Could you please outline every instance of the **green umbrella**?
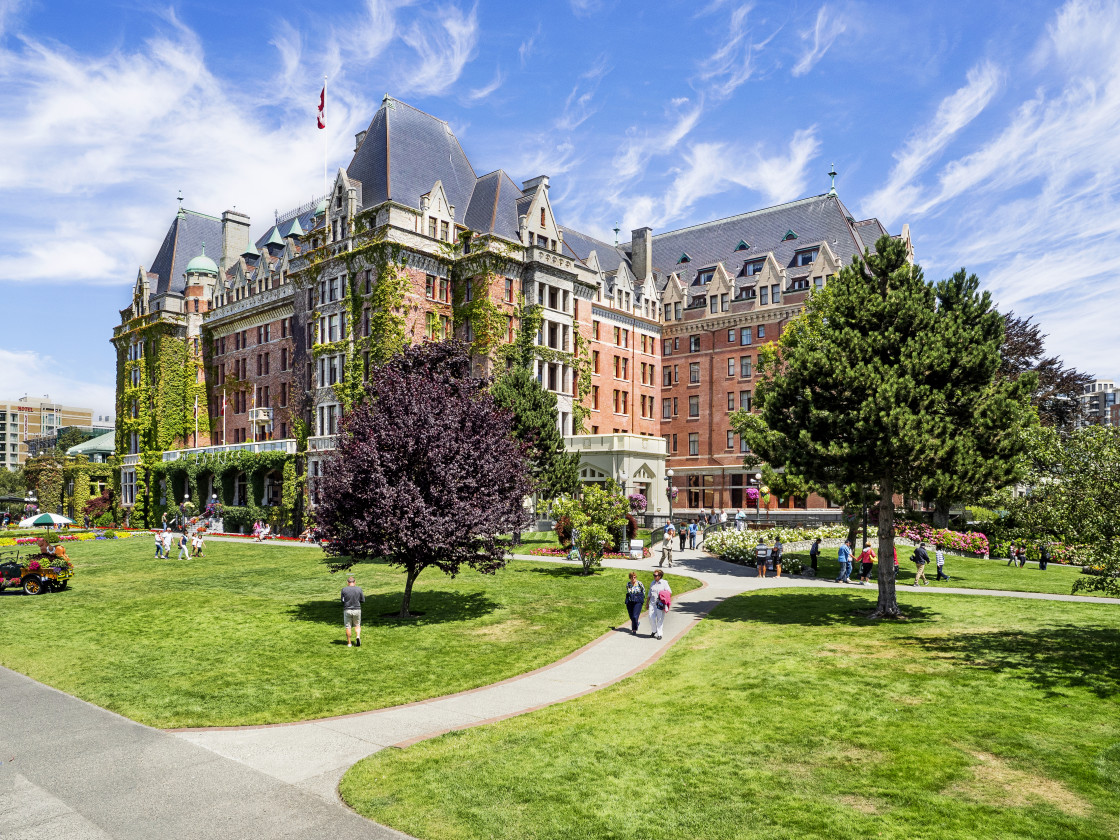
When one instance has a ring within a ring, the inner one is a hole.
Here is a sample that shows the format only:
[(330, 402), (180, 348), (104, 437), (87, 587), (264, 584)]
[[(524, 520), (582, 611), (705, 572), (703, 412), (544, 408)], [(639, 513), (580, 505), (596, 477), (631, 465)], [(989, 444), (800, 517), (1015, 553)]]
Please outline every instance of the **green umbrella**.
[(24, 519), (19, 523), (19, 527), (60, 525), (67, 524), (74, 524), (72, 520), (63, 516), (51, 513), (44, 513)]

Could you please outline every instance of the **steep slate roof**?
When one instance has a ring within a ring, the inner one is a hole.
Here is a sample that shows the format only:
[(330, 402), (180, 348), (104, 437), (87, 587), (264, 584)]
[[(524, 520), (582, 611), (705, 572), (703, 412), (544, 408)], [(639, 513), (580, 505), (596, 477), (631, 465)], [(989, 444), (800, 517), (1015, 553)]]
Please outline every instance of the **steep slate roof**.
[(624, 259), (624, 255), (620, 248), (564, 226), (558, 228), (563, 231), (565, 248), (582, 261), (586, 261), (591, 252), (595, 250), (602, 271), (608, 273), (616, 271)]
[(465, 213), (460, 212), (460, 205), (456, 205), (456, 213), (458, 220), (467, 227), (479, 233), (490, 233), (512, 241), (519, 241), (519, 203), (524, 196), (522, 192), (504, 171), (500, 169), (477, 178)]
[[(863, 245), (851, 227), (850, 215), (838, 198), (827, 194), (798, 200), (785, 204), (653, 236), (653, 265), (662, 272), (684, 271), (690, 283), (698, 270), (711, 267), (721, 261), (733, 278), (740, 273), (743, 262), (760, 258), (772, 251), (780, 267), (791, 267), (795, 251), (827, 242), (841, 264), (848, 264), (854, 254), (862, 254)], [(676, 264), (682, 253), (687, 253), (692, 260), (686, 264)], [(741, 239), (751, 246), (748, 250), (735, 251)], [(783, 237), (792, 230), (798, 238), (787, 240)]]
[(459, 143), (447, 123), (402, 102), (386, 97), (370, 124), (366, 135), (347, 168), (347, 175), (362, 182), (362, 208), (370, 207), (390, 199), (410, 207), (419, 207), (420, 196), (428, 193), (437, 179), (441, 181), (450, 204), (456, 206), (456, 218), (461, 219), (468, 208), (477, 177)]
[(150, 296), (160, 295), (169, 292), (180, 294), (185, 292), (185, 270), (189, 261), (202, 253), (203, 243), (208, 241), (212, 249), (220, 252), (222, 239), (220, 219), (188, 210), (183, 210), (176, 215), (150, 268), (150, 272), (159, 278)]
[(875, 244), (879, 237), (888, 233), (877, 219), (869, 219), (864, 221), (854, 222), (853, 228), (867, 250), (869, 250), (872, 254), (876, 253)]

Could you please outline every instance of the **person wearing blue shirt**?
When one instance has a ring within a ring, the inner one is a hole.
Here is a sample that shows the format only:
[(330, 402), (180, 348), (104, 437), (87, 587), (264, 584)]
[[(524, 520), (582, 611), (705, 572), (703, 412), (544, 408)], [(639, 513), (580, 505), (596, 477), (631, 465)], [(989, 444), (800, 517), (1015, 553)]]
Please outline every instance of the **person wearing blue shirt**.
[(695, 549), (699, 527), (697, 520), (694, 519), (689, 526), (689, 549)]
[(849, 540), (845, 539), (844, 544), (840, 546), (838, 556), (840, 569), (835, 582), (841, 583), (850, 583), (849, 579), (852, 569), (852, 552)]

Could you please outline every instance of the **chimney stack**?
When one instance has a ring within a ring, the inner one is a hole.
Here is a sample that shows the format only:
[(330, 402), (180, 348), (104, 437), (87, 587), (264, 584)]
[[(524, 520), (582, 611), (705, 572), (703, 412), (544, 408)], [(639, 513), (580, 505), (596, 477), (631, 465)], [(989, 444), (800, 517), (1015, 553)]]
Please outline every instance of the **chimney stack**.
[(250, 229), (250, 221), (248, 216), (235, 210), (228, 210), (223, 213), (221, 218), (222, 232), (222, 245), (219, 264), (220, 276), (224, 277), (226, 270), (238, 260), (241, 254), (248, 250)]
[(354, 151), (357, 152), (363, 141), (367, 133), (366, 129), (356, 133), (355, 136), (355, 144)]
[(522, 191), (526, 194), (530, 194), (534, 193), (539, 185), (543, 185), (546, 191), (549, 187), (549, 176), (545, 175), (540, 175), (531, 179), (524, 181)]
[(643, 282), (652, 276), (652, 229), (648, 227), (643, 227), (632, 231), (631, 267), (635, 277), (639, 282)]

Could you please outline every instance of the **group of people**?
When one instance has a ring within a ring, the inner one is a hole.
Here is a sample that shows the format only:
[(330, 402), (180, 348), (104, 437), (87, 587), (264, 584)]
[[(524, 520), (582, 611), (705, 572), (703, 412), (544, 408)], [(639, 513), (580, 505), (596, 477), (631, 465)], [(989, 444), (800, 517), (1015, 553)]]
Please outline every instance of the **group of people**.
[(260, 542), (267, 539), (271, 536), (271, 526), (267, 523), (263, 523), (258, 519), (253, 526), (252, 532), (253, 540), (257, 542)]
[[(1019, 568), (1025, 567), (1027, 561), (1026, 552), (1026, 548), (1022, 543), (1018, 546), (1011, 544), (1008, 551), (1008, 561), (1007, 566), (1015, 565)], [(1038, 565), (1040, 570), (1045, 570), (1050, 560), (1050, 553), (1048, 545), (1045, 543), (1039, 546), (1039, 556)]]
[[(850, 540), (846, 539), (838, 552), (839, 572), (835, 582), (865, 585), (870, 581), (873, 567), (876, 560), (875, 552), (868, 543), (864, 541), (861, 553), (855, 560)], [(915, 580), (912, 585), (916, 587), (930, 584), (924, 573), (931, 560), (925, 545), (922, 541), (915, 550), (911, 558), (916, 566)], [(935, 545), (935, 558), (937, 573), (937, 580), (951, 580), (944, 570), (945, 558), (943, 547), (940, 543)], [(897, 579), (899, 565), (897, 547), (893, 551), (893, 561), (890, 571), (892, 579)], [(820, 539), (817, 539), (810, 550), (813, 566), (816, 570), (816, 558), (819, 554)], [(859, 567), (859, 581), (851, 581), (850, 577), (857, 562)]]
[(177, 544), (179, 548), (177, 559), (187, 559), (203, 557), (204, 537), (202, 532), (197, 531), (189, 535), (186, 531), (178, 532), (178, 537), (165, 522), (164, 530), (154, 532), (155, 544), (155, 559), (170, 559), (173, 544)]

